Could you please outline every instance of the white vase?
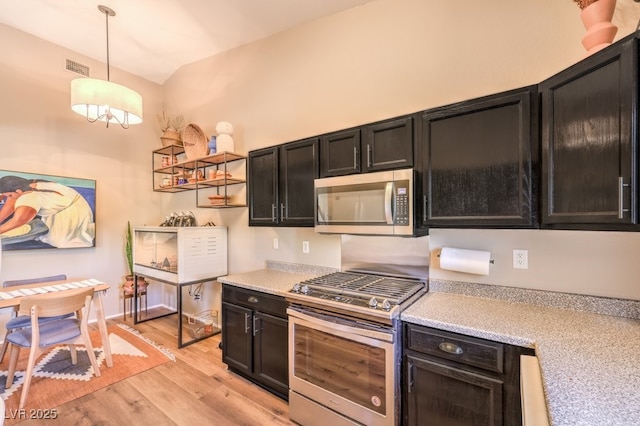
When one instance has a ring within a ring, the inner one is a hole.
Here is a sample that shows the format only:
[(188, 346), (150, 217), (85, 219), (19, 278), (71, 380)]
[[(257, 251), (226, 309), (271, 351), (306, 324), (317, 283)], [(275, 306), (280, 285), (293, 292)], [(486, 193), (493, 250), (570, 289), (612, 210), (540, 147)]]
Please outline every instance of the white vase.
[(232, 135), (233, 131), (233, 126), (228, 122), (219, 122), (216, 126), (216, 130), (218, 134), (216, 141), (216, 150), (218, 153), (225, 152), (235, 152), (234, 147), (234, 143)]
[(227, 152), (234, 152), (234, 142), (232, 136), (228, 134), (219, 134), (216, 139), (216, 153)]

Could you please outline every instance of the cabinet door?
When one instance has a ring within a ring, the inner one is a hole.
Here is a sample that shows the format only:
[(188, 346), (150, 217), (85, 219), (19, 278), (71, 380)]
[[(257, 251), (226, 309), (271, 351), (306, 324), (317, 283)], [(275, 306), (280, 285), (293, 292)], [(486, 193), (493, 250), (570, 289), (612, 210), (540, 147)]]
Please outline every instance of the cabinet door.
[(284, 319), (260, 312), (255, 312), (254, 329), (254, 374), (266, 385), (286, 398), (288, 393), (288, 321)]
[(543, 225), (560, 228), (570, 228), (569, 224), (637, 224), (637, 183), (636, 158), (638, 91), (637, 42), (635, 38), (621, 45), (614, 45), (552, 77), (540, 85), (542, 104), (542, 144), (543, 152), (542, 219)]
[(407, 424), (413, 426), (451, 426), (502, 426), (502, 382), (496, 379), (465, 371), (411, 355), (407, 355), (405, 359), (407, 371)]
[(278, 207), (279, 203), (278, 184), (278, 147), (272, 147), (270, 148), (249, 152), (248, 159), (248, 188), (249, 226), (273, 226), (278, 223)]
[(536, 170), (538, 164), (537, 99), (537, 86), (531, 86), (427, 111), (422, 114), (421, 130), (424, 146), (422, 194), (423, 221), (430, 226), (517, 227), (532, 227), (536, 225), (535, 183), (539, 175)]
[(221, 329), (222, 337), (223, 362), (235, 369), (246, 374), (251, 374), (252, 370), (252, 310), (235, 305), (223, 302), (222, 305), (222, 325)]
[(344, 175), (352, 174), (361, 172), (360, 151), (360, 129), (351, 129), (326, 135), (321, 137), (321, 143), (320, 176), (324, 177)]
[(363, 144), (362, 160), (364, 172), (413, 167), (414, 161), (414, 120), (413, 116), (407, 116), (368, 125), (363, 128)]
[(282, 145), (280, 151), (280, 174), (279, 178), (280, 184), (280, 218), (281, 224), (289, 226), (314, 226), (314, 179), (318, 177), (318, 154), (319, 138), (312, 138)]

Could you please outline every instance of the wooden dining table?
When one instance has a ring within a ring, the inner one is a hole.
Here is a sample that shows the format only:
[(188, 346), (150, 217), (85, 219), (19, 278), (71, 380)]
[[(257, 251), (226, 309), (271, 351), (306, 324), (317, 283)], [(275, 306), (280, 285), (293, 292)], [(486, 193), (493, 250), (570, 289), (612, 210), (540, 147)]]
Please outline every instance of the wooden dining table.
[(92, 287), (95, 291), (93, 299), (93, 303), (104, 352), (107, 367), (112, 367), (113, 363), (102, 299), (110, 285), (96, 279), (78, 278), (65, 280), (46, 282), (42, 282), (35, 284), (23, 285), (0, 288), (0, 308), (12, 308), (17, 311), (19, 308), (21, 300), (32, 295), (46, 294), (80, 288), (87, 288)]

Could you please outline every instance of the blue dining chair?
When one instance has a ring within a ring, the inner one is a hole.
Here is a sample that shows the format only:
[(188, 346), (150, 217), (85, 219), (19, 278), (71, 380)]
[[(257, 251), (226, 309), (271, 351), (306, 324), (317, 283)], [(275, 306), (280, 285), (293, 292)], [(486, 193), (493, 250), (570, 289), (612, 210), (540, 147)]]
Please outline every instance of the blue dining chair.
[[(68, 344), (72, 363), (77, 365), (78, 357), (75, 344), (83, 344), (96, 377), (100, 377), (100, 369), (91, 343), (88, 326), (88, 320), (94, 292), (94, 288), (82, 288), (70, 290), (25, 297), (21, 299), (19, 311), (21, 315), (28, 313), (30, 320), (30, 326), (10, 333), (7, 337), (10, 350), (10, 358), (5, 390), (12, 385), (21, 348), (29, 348), (29, 354), (20, 401), (19, 408), (23, 409), (26, 403), (36, 360), (52, 346)], [(58, 317), (67, 315), (73, 316), (42, 324), (38, 321), (44, 317)]]
[[(12, 314), (12, 318), (6, 323), (6, 331), (2, 346), (0, 350), (0, 362), (3, 362), (7, 349), (7, 336), (14, 331), (30, 326), (30, 317), (26, 315), (22, 316), (16, 316), (15, 310)], [(11, 287), (32, 284), (66, 280), (67, 276), (63, 274), (35, 278), (3, 281), (3, 287)], [(41, 318), (40, 323), (42, 324), (49, 321), (60, 319), (60, 317), (53, 317), (51, 318)]]

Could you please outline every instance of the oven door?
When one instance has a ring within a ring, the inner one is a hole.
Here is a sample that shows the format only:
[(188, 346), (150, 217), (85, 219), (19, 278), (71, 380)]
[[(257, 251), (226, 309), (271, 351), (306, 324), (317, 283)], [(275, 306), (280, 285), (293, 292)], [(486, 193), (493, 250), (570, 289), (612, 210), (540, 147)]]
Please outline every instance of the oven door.
[(397, 424), (396, 417), (400, 413), (394, 397), (398, 372), (394, 363), (396, 337), (392, 327), (358, 323), (354, 321), (297, 307), (291, 307), (287, 310), (289, 317), (289, 355), (290, 419), (304, 425), (326, 424), (337, 425), (342, 424), (391, 425)]

